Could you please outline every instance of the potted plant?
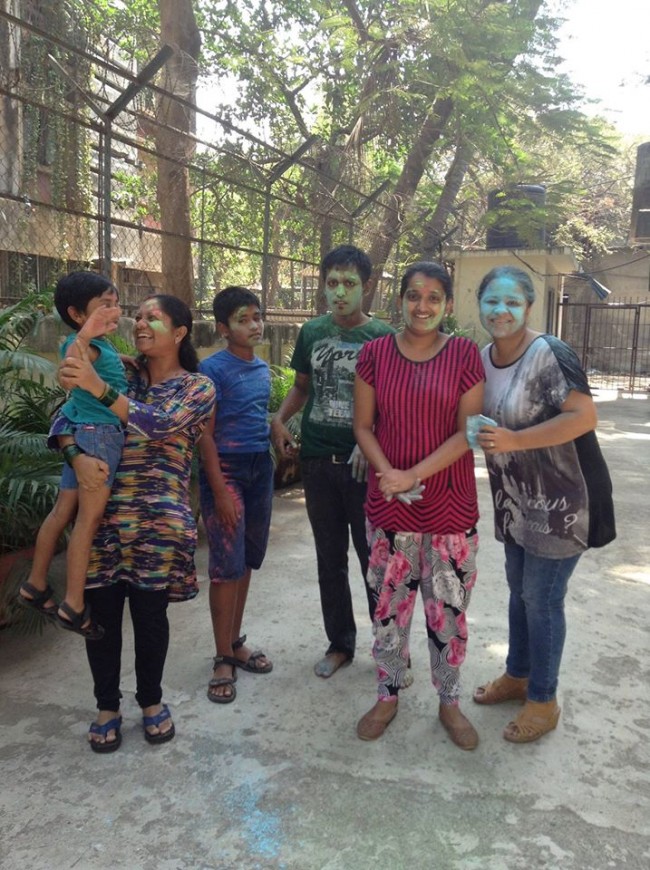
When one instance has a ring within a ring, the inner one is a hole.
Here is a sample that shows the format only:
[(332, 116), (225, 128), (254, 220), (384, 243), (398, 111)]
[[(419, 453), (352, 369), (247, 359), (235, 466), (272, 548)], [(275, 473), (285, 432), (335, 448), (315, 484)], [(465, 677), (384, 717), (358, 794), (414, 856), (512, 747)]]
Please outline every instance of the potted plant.
[[(0, 311), (0, 380), (2, 387), (0, 394), (0, 625), (16, 612), (12, 605), (20, 580), (25, 573), (38, 529), (55, 502), (58, 491), (62, 462), (59, 452), (48, 450), (46, 442), (51, 416), (65, 399), (65, 394), (55, 381), (56, 366), (29, 347), (29, 339), (51, 304), (51, 294), (31, 294), (13, 305)], [(38, 613), (26, 610), (23, 620), (28, 627), (42, 619)]]

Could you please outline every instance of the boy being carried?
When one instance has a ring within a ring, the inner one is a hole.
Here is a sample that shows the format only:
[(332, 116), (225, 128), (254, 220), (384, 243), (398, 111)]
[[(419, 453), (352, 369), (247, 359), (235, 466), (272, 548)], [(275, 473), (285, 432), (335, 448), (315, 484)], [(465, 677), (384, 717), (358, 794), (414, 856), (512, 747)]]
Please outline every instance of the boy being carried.
[[(62, 474), (58, 497), (53, 509), (43, 523), (37, 536), (34, 559), (29, 577), (21, 586), (19, 595), (21, 603), (57, 620), (62, 627), (82, 635), (87, 640), (99, 640), (104, 631), (91, 620), (90, 611), (84, 600), (86, 576), (93, 539), (104, 513), (124, 442), (124, 429), (116, 415), (109, 410), (119, 393), (125, 393), (127, 386), (124, 366), (116, 350), (103, 336), (116, 330), (121, 311), (116, 289), (107, 278), (96, 273), (79, 271), (60, 278), (55, 289), (54, 304), (63, 321), (75, 331), (62, 345), (61, 356), (87, 356), (109, 387), (99, 400), (80, 388), (73, 391), (59, 412), (70, 423), (65, 434), (56, 439), (66, 461)], [(47, 583), (47, 574), (59, 540), (66, 527), (75, 518), (67, 549), (67, 569), (65, 597), (57, 609), (53, 591)], [(99, 490), (89, 490), (79, 485), (70, 461), (81, 452), (97, 458), (106, 472), (106, 485)]]

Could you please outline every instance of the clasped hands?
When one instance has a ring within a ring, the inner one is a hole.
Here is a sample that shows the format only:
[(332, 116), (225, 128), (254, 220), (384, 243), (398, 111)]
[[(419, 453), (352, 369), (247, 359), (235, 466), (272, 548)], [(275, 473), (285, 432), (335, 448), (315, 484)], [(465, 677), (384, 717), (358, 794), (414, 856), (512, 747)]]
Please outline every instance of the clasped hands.
[(422, 493), (425, 488), (420, 479), (415, 476), (412, 472), (393, 469), (389, 471), (376, 474), (380, 491), (381, 491), (387, 501), (391, 501), (394, 496), (404, 504), (409, 505), (414, 502), (422, 500)]

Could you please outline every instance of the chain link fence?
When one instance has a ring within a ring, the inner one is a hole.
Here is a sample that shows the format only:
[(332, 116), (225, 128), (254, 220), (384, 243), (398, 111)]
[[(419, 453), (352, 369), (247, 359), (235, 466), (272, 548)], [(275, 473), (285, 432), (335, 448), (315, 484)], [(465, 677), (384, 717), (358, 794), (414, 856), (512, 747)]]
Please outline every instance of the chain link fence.
[[(106, 40), (101, 51), (78, 23), (75, 33), (60, 35), (48, 16), (53, 4), (0, 3), (0, 303), (5, 304), (33, 290), (50, 288), (60, 274), (75, 268), (97, 269), (112, 277), (127, 313), (147, 294), (165, 289), (164, 263), (188, 255), (189, 271), (184, 297), (193, 302), (197, 317), (207, 313), (216, 290), (238, 282), (259, 292), (268, 318), (307, 317), (318, 309), (319, 262), (326, 248), (350, 241), (367, 247), (381, 210), (392, 207), (381, 185), (356, 156), (339, 150), (314, 136), (282, 150), (196, 106), (196, 101), (159, 85), (161, 71), (172, 52), (166, 45), (139, 72)], [(386, 273), (375, 298), (375, 310), (389, 309), (397, 280)], [(169, 124), (159, 109), (165, 102), (189, 117), (190, 133)], [(177, 198), (161, 187), (162, 172), (188, 194)], [(186, 212), (183, 231), (174, 228), (175, 210)]]

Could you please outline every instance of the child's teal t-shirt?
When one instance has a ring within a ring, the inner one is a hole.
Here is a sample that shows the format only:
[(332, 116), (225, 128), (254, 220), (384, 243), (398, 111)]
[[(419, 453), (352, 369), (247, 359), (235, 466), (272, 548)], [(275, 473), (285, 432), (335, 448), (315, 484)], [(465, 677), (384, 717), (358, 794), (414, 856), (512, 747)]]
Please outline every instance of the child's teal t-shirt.
[[(74, 388), (69, 395), (68, 399), (61, 408), (61, 412), (72, 424), (99, 424), (120, 425), (120, 419), (96, 398), (86, 391), (79, 388)], [(104, 338), (95, 338), (90, 341), (90, 345), (97, 349), (99, 355), (93, 364), (95, 371), (107, 384), (123, 394), (127, 392), (127, 383), (124, 365), (118, 353), (112, 344)], [(77, 336), (71, 333), (61, 345), (61, 358), (65, 358), (68, 348)]]

